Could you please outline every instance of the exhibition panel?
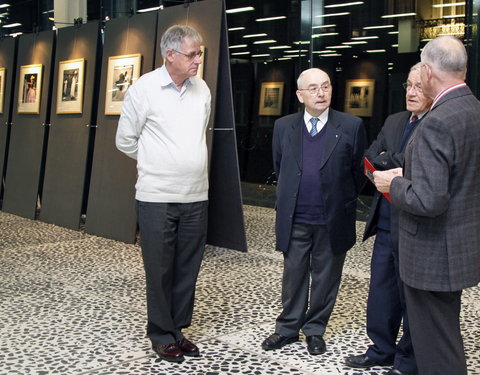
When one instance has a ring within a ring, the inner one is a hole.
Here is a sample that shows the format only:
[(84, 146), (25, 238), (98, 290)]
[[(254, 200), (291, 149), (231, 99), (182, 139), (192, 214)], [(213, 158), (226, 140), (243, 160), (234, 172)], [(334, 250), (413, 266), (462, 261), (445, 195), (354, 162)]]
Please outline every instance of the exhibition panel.
[(53, 82), (53, 93), (50, 119), (51, 124), (49, 134), (44, 183), (41, 202), (40, 220), (73, 229), (79, 229), (82, 206), (87, 192), (86, 187), (91, 166), (91, 145), (93, 141), (95, 117), (98, 99), (98, 81), (97, 77), (99, 68), (97, 63), (98, 47), (100, 39), (100, 24), (97, 20), (87, 24), (65, 28), (58, 30), (55, 58), (55, 70)]
[[(114, 108), (116, 103), (123, 102), (123, 98), (126, 87), (125, 83), (133, 83), (133, 78), (152, 70), (154, 65), (154, 54), (156, 42), (155, 33), (157, 18), (156, 12), (111, 20), (105, 25), (101, 76), (100, 83), (94, 152), (85, 229), (89, 233), (130, 243), (135, 241), (137, 228), (134, 199), (136, 174), (135, 161), (127, 157), (118, 151), (115, 146), (115, 137), (119, 116)], [(140, 55), (140, 59), (132, 57)]]
[(12, 125), (9, 148), (7, 173), (5, 179), (5, 188), (2, 209), (7, 212), (32, 219), (36, 217), (37, 206), (43, 178), (43, 170), (48, 139), (50, 115), (53, 50), (55, 34), (52, 30), (38, 33), (19, 36), (15, 90), (13, 97), (16, 102), (13, 107)]
[(5, 169), (7, 161), (8, 149), (11, 128), (12, 110), (13, 83), (15, 80), (15, 64), (17, 43), (17, 39), (11, 38), (2, 38), (0, 41), (0, 177), (1, 181), (0, 186), (0, 196), (4, 195), (3, 194)]

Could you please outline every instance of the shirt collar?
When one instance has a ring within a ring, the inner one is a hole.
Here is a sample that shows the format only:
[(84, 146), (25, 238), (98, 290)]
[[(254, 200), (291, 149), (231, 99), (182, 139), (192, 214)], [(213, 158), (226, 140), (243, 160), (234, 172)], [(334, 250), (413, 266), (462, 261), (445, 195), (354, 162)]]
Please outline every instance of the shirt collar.
[[(166, 68), (165, 64), (159, 68), (160, 80), (160, 84), (162, 87), (171, 86), (177, 90), (178, 92), (178, 89), (176, 85), (173, 81), (171, 77)], [(182, 89), (187, 87), (191, 84), (193, 84), (193, 80), (189, 78), (187, 78), (184, 83)]]
[[(417, 115), (415, 116), (417, 116), (417, 120), (419, 120), (423, 118), (424, 116), (429, 110), (427, 110)], [(410, 122), (411, 120), (414, 115), (412, 112), (410, 116)]]
[(435, 98), (432, 104), (432, 108), (435, 106), (440, 99), (451, 91), (461, 87), (467, 86), (466, 85), (465, 81), (460, 83), (456, 84), (442, 90)]
[[(320, 116), (318, 116), (319, 120), (322, 125), (325, 125), (328, 120), (329, 109), (328, 107), (325, 111), (324, 110)], [(309, 123), (311, 118), (313, 118), (312, 114), (311, 116), (305, 109), (304, 116), (304, 120), (307, 125)]]

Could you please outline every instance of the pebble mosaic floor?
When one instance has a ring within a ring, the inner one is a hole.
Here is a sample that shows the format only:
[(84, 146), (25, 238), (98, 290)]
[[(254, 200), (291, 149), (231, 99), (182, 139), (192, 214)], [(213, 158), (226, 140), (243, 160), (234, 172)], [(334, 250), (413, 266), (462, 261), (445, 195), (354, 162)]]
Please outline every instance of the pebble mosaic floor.
[[(282, 256), (274, 250), (273, 209), (245, 205), (249, 253), (242, 253), (208, 245), (197, 285), (196, 302), (192, 326), (185, 331), (186, 336), (198, 344), (202, 356), (198, 358), (187, 358), (182, 364), (172, 364), (158, 359), (145, 336), (146, 312), (143, 269), (139, 247), (101, 238), (0, 212), (0, 375), (165, 375), (222, 375), (231, 374), (260, 375), (313, 375), (382, 375), (390, 369), (377, 366), (369, 370), (353, 370), (342, 364), (346, 355), (363, 353), (369, 343), (364, 324), (372, 241), (359, 242), (364, 223), (358, 222), (358, 242), (347, 257), (341, 288), (335, 309), (326, 332), (327, 353), (319, 356), (309, 356), (304, 339), (277, 351), (264, 352), (259, 345), (274, 329), (274, 321), (280, 310), (280, 295), (282, 268)], [(470, 375), (480, 375), (480, 287), (464, 291), (462, 317), (463, 331)]]

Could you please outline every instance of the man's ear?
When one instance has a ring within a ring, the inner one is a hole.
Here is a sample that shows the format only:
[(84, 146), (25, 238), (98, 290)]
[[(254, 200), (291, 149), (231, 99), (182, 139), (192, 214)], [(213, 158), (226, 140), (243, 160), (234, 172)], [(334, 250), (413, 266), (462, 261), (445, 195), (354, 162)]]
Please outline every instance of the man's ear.
[(302, 92), (300, 90), (296, 90), (296, 94), (298, 99), (300, 102), (300, 103), (304, 103), (304, 98), (303, 100)]
[(175, 57), (175, 51), (171, 50), (172, 49), (167, 49), (166, 54), (166, 56), (165, 60), (168, 60), (170, 63), (173, 62), (173, 61)]

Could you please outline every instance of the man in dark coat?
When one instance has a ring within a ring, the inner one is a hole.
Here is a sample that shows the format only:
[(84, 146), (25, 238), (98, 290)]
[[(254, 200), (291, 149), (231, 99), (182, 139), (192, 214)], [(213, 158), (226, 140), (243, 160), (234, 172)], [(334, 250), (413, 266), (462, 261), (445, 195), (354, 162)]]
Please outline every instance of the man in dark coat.
[(441, 36), (427, 43), (421, 54), (421, 81), (424, 94), (434, 99), (431, 109), (406, 147), (404, 168), (374, 172), (376, 188), (382, 192), (389, 192), (393, 203), (399, 210), (399, 235), (400, 275), (405, 285), (405, 294), (412, 341), (420, 375), (467, 375), (467, 367), (460, 327), (461, 294), (463, 289), (476, 285), (480, 280), (480, 147), (480, 103), (465, 83), (467, 56), (464, 45), (460, 40), (450, 36)]
[[(373, 343), (364, 354), (350, 356), (346, 358), (346, 364), (351, 367), (368, 368), (377, 365), (394, 365), (385, 375), (407, 375), (416, 373), (416, 364), (409, 329), (402, 282), (399, 275), (398, 248), (398, 210), (377, 190), (373, 197), (372, 204), (365, 228), (364, 241), (371, 236), (376, 235), (371, 261), (371, 274), (367, 308), (367, 334)], [(388, 117), (377, 138), (365, 153), (365, 157), (379, 170), (397, 168), (403, 165), (403, 151), (408, 140), (432, 104), (432, 100), (424, 95), (421, 87), (420, 76), (421, 62), (411, 68), (405, 85), (406, 93), (406, 111), (393, 114)], [(396, 342), (403, 317), (403, 335)]]
[(276, 248), (284, 253), (284, 270), (282, 288), (282, 300), (283, 310), (276, 321), (275, 333), (262, 342), (262, 348), (266, 350), (278, 349), (299, 339), (300, 329), (307, 337), (308, 350), (311, 355), (325, 352), (326, 348), (323, 335), (334, 305), (340, 283), (346, 253), (355, 243), (356, 200), (364, 181), (361, 165), (366, 142), (365, 131), (361, 119), (329, 108), (331, 103), (332, 89), (329, 76), (322, 70), (313, 68), (300, 73), (297, 83), (298, 89), (296, 93), (299, 101), (305, 105), (305, 110), (279, 119), (275, 122), (273, 138), (273, 152), (274, 168), (277, 175), (276, 226)]

